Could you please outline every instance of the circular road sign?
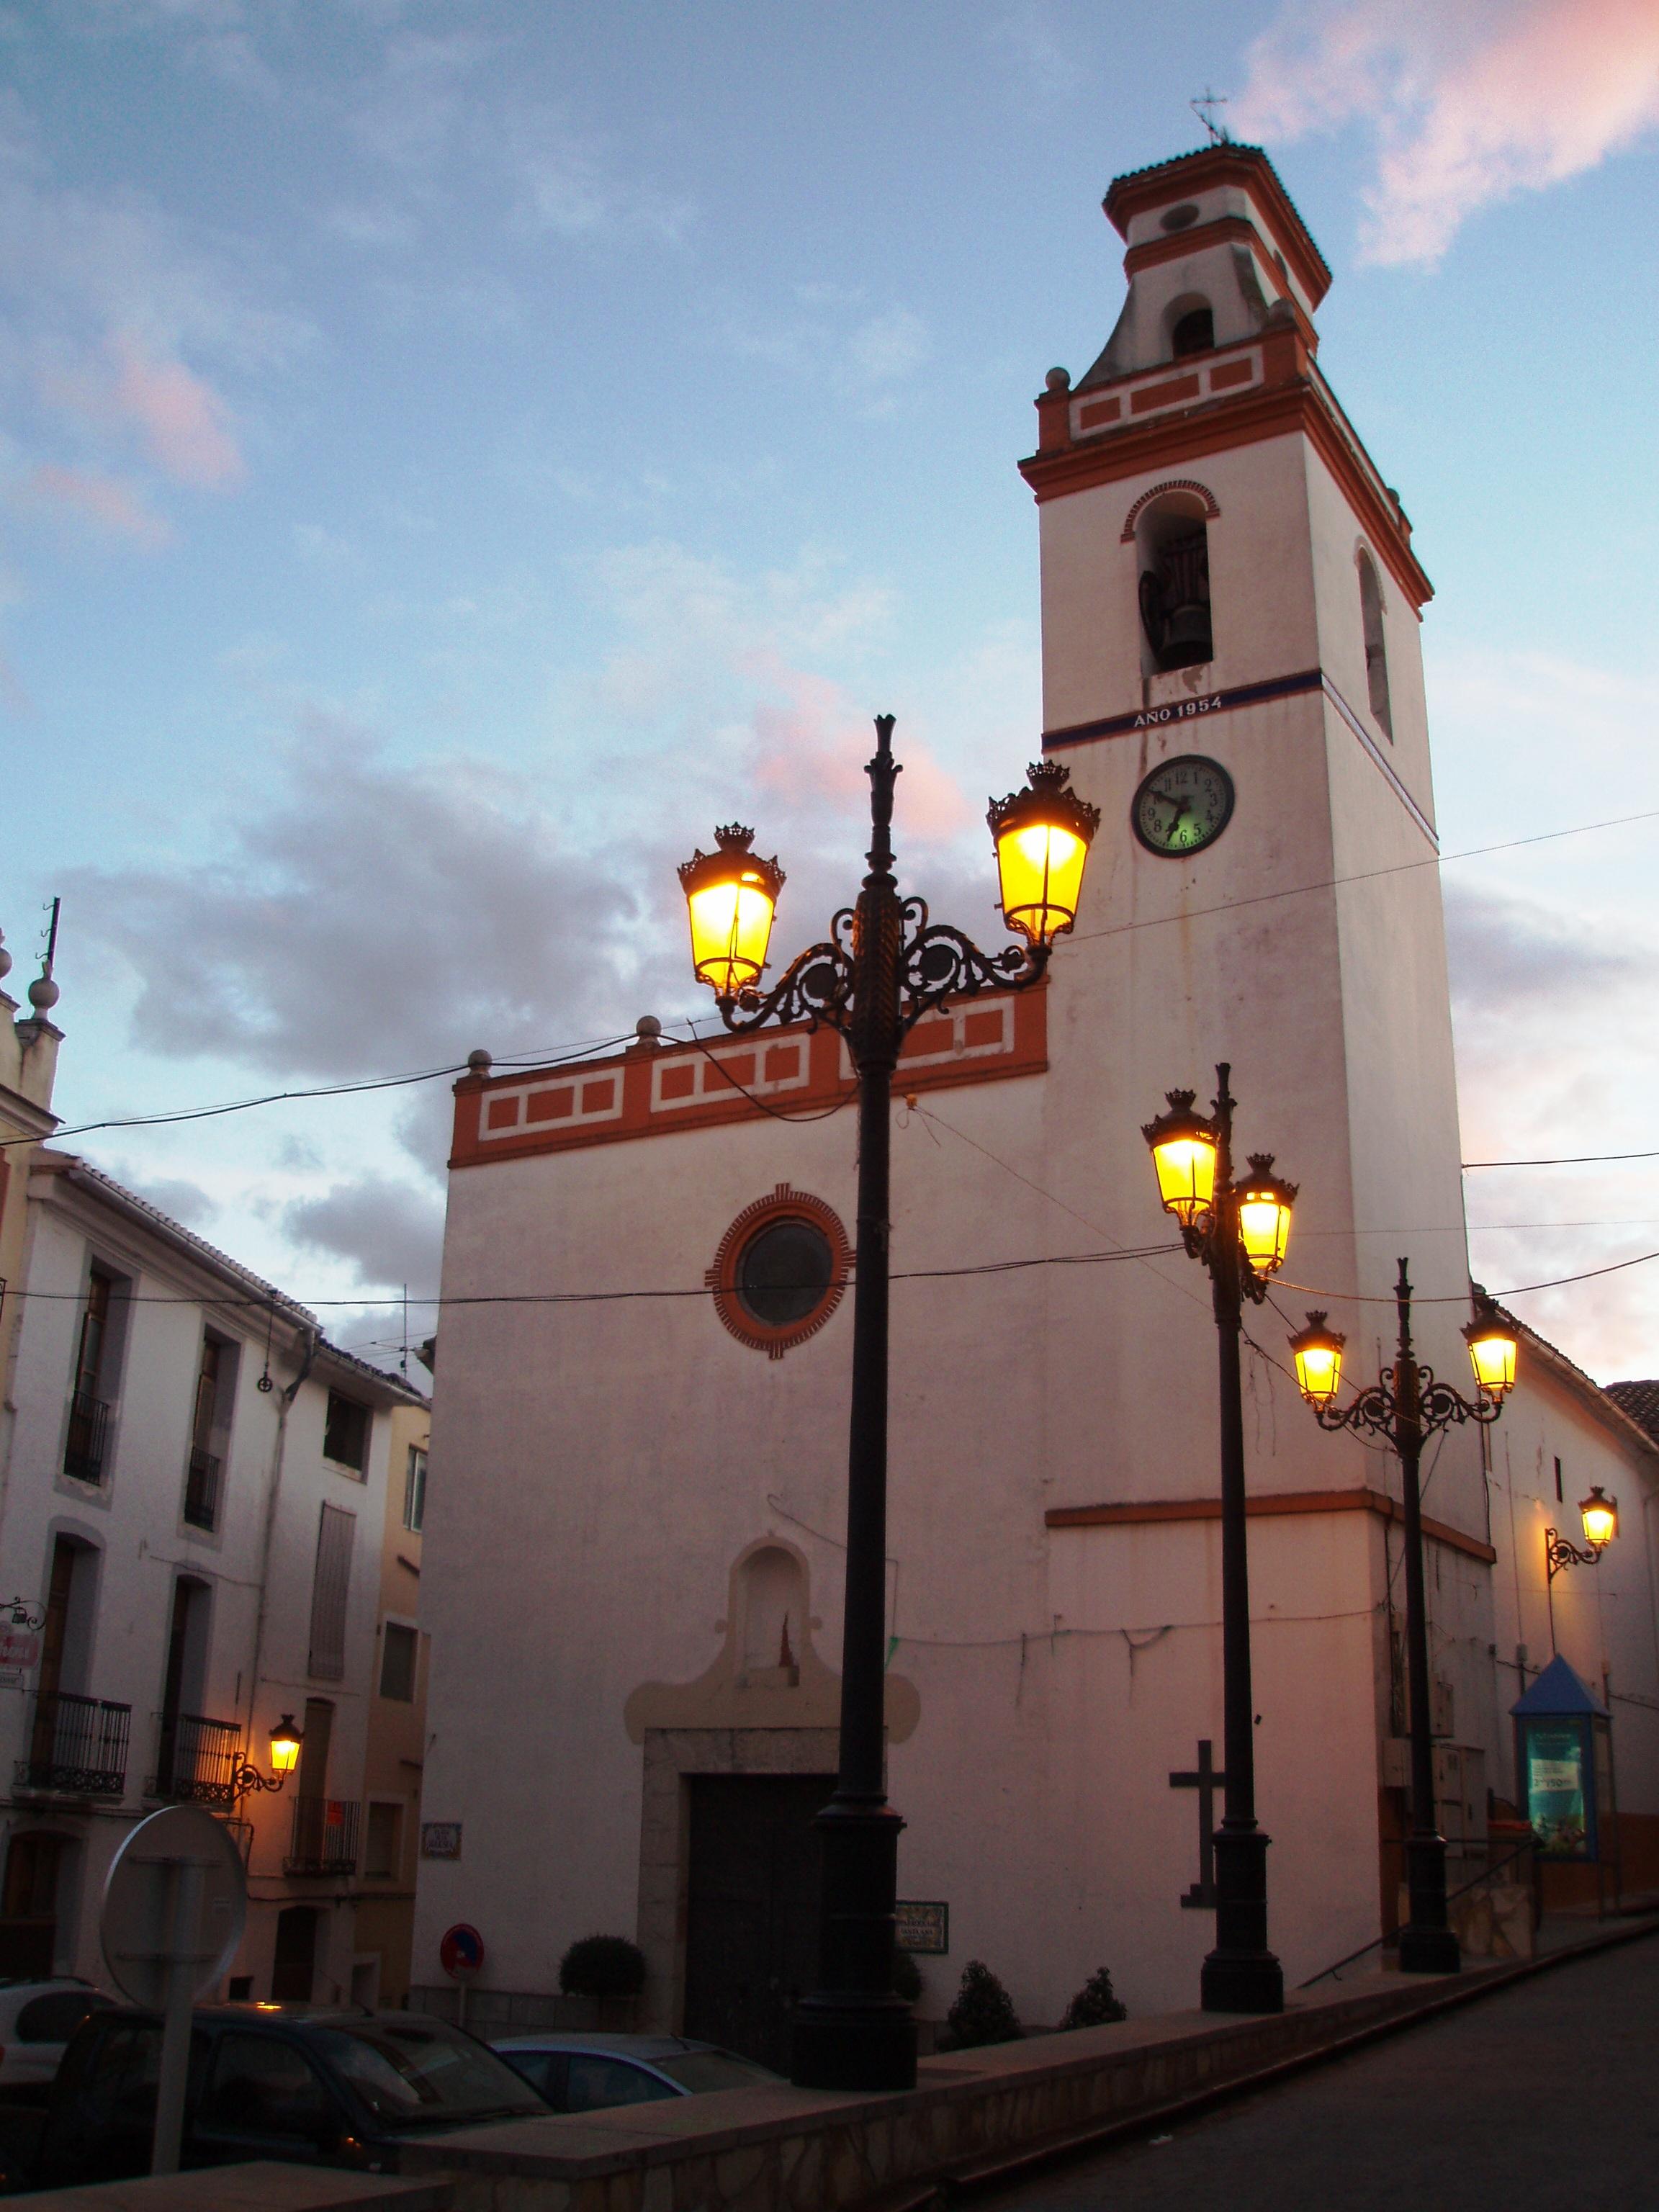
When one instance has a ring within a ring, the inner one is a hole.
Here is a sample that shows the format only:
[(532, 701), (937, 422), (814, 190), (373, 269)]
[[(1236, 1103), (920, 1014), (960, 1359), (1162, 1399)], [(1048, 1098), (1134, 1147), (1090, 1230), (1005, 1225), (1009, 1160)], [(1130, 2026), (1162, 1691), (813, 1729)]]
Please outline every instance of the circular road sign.
[(440, 1960), (444, 1972), (453, 1979), (465, 1980), (477, 1975), (482, 1969), (484, 1960), (484, 1943), (476, 1927), (464, 1923), (453, 1925), (443, 1936), (440, 1947)]
[(131, 1829), (110, 1863), (99, 1925), (103, 1957), (113, 1981), (130, 2002), (158, 2011), (167, 2008), (173, 1966), (190, 1967), (194, 1996), (199, 1997), (218, 1984), (240, 1942), (246, 1922), (246, 1882), (240, 1856), (224, 1825), (198, 1807), (177, 1806), (155, 1812)]

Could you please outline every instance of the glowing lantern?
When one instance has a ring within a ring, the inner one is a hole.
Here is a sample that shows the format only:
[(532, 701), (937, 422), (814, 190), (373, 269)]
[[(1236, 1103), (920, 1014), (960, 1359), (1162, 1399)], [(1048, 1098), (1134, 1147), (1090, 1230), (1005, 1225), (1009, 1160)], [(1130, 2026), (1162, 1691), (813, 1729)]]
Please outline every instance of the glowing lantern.
[(301, 1742), (301, 1733), (295, 1724), (291, 1714), (285, 1712), (270, 1734), (271, 1767), (277, 1775), (286, 1776), (294, 1771), (298, 1761)]
[(689, 910), (695, 974), (699, 981), (709, 984), (722, 1004), (754, 988), (763, 970), (777, 898), (786, 878), (775, 860), (763, 860), (751, 852), (752, 830), (734, 824), (716, 829), (716, 851), (707, 855), (699, 849), (678, 870)]
[(1285, 1256), (1293, 1203), (1298, 1188), (1272, 1174), (1273, 1155), (1250, 1155), (1249, 1176), (1237, 1187), (1239, 1238), (1253, 1268), (1260, 1274), (1271, 1274), (1281, 1266)]
[(1087, 851), (1100, 822), (1100, 809), (1079, 799), (1069, 787), (1069, 769), (1060, 762), (1040, 762), (1029, 767), (1027, 786), (1001, 801), (991, 801), (988, 816), (998, 859), (1001, 905), (1006, 925), (1034, 944), (1048, 945), (1074, 925)]
[(1617, 1499), (1607, 1498), (1600, 1485), (1594, 1485), (1589, 1496), (1579, 1505), (1586, 1540), (1598, 1552), (1618, 1535)]
[(1298, 1386), (1305, 1400), (1317, 1409), (1333, 1402), (1340, 1386), (1345, 1336), (1328, 1328), (1325, 1311), (1309, 1311), (1307, 1328), (1290, 1339)]
[(1492, 1300), (1482, 1295), (1478, 1297), (1476, 1318), (1463, 1328), (1477, 1383), (1490, 1397), (1500, 1401), (1515, 1382), (1517, 1342), (1516, 1334)]
[(1170, 1110), (1143, 1127), (1142, 1133), (1152, 1150), (1163, 1206), (1179, 1218), (1184, 1229), (1190, 1228), (1200, 1215), (1209, 1212), (1213, 1200), (1217, 1158), (1217, 1139), (1212, 1125), (1194, 1111), (1193, 1091), (1176, 1091), (1166, 1093)]

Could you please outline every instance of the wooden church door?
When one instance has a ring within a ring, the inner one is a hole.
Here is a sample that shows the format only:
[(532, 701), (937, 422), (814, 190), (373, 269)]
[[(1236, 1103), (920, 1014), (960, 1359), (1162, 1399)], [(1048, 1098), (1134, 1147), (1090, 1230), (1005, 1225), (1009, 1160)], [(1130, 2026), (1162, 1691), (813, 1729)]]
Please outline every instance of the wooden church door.
[(718, 1776), (690, 1776), (690, 1837), (684, 2034), (718, 2044), (785, 2073), (789, 2065), (792, 2013), (798, 1999), (814, 1985), (817, 1975), (819, 1847), (813, 1821), (835, 1790), (833, 1775)]

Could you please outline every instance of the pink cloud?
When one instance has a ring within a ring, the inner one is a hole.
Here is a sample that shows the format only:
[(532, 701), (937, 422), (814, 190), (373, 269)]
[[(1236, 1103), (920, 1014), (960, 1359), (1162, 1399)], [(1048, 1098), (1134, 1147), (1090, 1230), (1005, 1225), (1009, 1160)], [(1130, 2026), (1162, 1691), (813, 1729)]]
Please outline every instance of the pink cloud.
[(242, 454), (231, 432), (228, 410), (217, 392), (177, 359), (157, 359), (131, 332), (121, 332), (110, 341), (117, 371), (112, 395), (115, 410), (138, 427), (152, 459), (176, 481), (203, 488), (222, 489), (240, 481), (246, 472)]
[[(770, 685), (787, 693), (787, 703), (762, 702), (753, 711), (754, 741), (748, 768), (755, 787), (791, 805), (817, 814), (827, 807), (846, 816), (864, 817), (870, 789), (864, 766), (874, 750), (872, 719), (854, 710), (839, 684), (768, 660), (765, 672)], [(915, 736), (895, 741), (904, 764), (895, 802), (903, 836), (927, 842), (948, 841), (969, 826), (973, 811), (963, 793)]]
[(147, 509), (140, 495), (127, 484), (98, 471), (43, 465), (33, 471), (18, 489), (21, 496), (77, 516), (106, 531), (154, 550), (169, 542), (172, 533), (167, 522)]
[(1370, 0), (1317, 0), (1289, 6), (1249, 51), (1250, 75), (1234, 118), (1243, 135), (1284, 142), (1359, 118), (1371, 122), (1380, 143), (1376, 176), (1366, 194), (1361, 258), (1378, 264), (1436, 264), (1464, 221), (1483, 207), (1580, 175), (1659, 126), (1659, 9), (1649, 0), (1395, 0), (1385, 11)]

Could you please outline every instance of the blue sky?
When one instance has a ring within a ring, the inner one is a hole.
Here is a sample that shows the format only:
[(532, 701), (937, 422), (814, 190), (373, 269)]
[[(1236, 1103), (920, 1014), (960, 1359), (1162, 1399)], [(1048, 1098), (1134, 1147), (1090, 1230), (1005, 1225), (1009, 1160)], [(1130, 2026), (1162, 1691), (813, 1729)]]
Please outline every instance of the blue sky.
[[(694, 1012), (671, 863), (735, 808), (786, 853), (799, 929), (840, 898), (854, 861), (869, 713), (898, 713), (915, 872), (973, 908), (990, 890), (977, 808), (1016, 778), (1037, 730), (1036, 518), (1016, 472), (1045, 368), (1086, 367), (1116, 314), (1121, 247), (1098, 209), (1110, 176), (1200, 143), (1189, 96), (1215, 85), (1243, 135), (1261, 135), (1334, 269), (1321, 362), (1410, 514), (1437, 593), (1425, 625), (1443, 846), (1463, 848), (1658, 807), (1654, 405), (1659, 21), (1647, 0), (1462, 0), (1451, 6), (1038, 4), (398, 4), (398, 0), (68, 0), (0, 10), (0, 690), (12, 836), (0, 919), (25, 982), (41, 902), (63, 894), (60, 1110), (73, 1122), (455, 1062), (472, 1046), (532, 1054)], [(1449, 865), (1464, 1118), (1471, 1158), (1640, 1149), (1655, 1143), (1653, 822)], [(91, 1156), (303, 1297), (434, 1285), (447, 1092), (441, 1085), (77, 1141)], [(1474, 1177), (1469, 1207), (1476, 1234), (1475, 1266), (1495, 1285), (1534, 1281), (1659, 1247), (1659, 1164)], [(1601, 1376), (1658, 1369), (1659, 1265), (1525, 1301), (1527, 1316)], [(333, 1316), (349, 1343), (389, 1334), (369, 1310)]]

